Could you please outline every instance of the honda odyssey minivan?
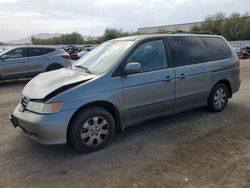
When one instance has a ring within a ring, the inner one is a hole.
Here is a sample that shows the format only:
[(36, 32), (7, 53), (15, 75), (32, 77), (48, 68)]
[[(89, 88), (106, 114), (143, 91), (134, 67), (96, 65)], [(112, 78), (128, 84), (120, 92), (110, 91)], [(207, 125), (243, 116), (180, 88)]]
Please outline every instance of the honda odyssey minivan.
[(154, 117), (173, 114), (194, 108), (205, 106), (212, 112), (220, 112), (226, 107), (228, 100), (240, 88), (239, 69), (239, 61), (235, 53), (223, 37), (214, 35), (176, 34), (161, 34), (159, 35), (146, 35), (126, 37), (108, 41), (100, 45), (70, 67), (41, 74), (37, 76), (28, 83), (23, 90), (23, 97), (10, 118), (14, 127), (20, 127), (26, 135), (38, 142), (45, 144), (71, 143), (77, 149), (81, 151), (95, 151), (104, 147), (112, 138), (117, 130), (123, 130), (127, 127)]

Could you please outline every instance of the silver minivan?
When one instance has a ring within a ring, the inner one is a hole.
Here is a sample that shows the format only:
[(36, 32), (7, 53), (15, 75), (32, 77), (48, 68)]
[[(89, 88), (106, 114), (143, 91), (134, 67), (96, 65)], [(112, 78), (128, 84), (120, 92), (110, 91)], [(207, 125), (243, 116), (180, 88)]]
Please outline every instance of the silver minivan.
[(23, 47), (18, 47), (12, 48), (1, 53), (0, 54), (0, 80), (23, 78), (33, 77), (39, 74), (39, 73), (58, 69), (64, 67), (71, 66), (70, 57), (68, 53), (63, 50), (56, 47), (42, 46), (27, 46)]
[(10, 118), (14, 127), (20, 127), (26, 135), (38, 142), (45, 144), (71, 143), (76, 148), (81, 151), (93, 151), (103, 148), (112, 138), (116, 130), (123, 130), (127, 127), (154, 117), (173, 114), (194, 108), (205, 106), (212, 112), (220, 112), (226, 107), (228, 100), (240, 88), (239, 67), (239, 60), (227, 42), (223, 37), (214, 35), (176, 34), (162, 34), (160, 35), (146, 35), (126, 37), (108, 41), (100, 45), (75, 63), (71, 67), (40, 74), (29, 82), (23, 90), (23, 97)]

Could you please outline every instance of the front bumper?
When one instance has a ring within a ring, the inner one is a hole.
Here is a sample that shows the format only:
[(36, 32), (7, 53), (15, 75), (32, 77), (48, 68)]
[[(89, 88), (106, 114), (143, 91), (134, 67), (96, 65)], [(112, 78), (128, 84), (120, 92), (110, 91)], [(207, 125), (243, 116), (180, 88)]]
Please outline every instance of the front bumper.
[(73, 112), (69, 111), (62, 111), (57, 113), (51, 114), (39, 114), (31, 112), (26, 110), (23, 112), (19, 111), (19, 104), (14, 111), (10, 116), (10, 120), (12, 123), (14, 127), (20, 127), (25, 134), (33, 140), (40, 143), (45, 144), (57, 144), (66, 143), (67, 139), (67, 129), (70, 119), (73, 114)]

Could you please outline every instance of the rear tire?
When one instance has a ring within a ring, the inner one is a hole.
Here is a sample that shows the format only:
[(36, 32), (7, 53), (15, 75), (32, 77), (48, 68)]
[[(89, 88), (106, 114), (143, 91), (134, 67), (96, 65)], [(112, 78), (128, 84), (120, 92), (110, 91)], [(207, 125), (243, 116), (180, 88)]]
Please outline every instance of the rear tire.
[(114, 119), (110, 113), (106, 110), (102, 108), (98, 107), (89, 107), (84, 109), (77, 113), (70, 123), (69, 136), (69, 140), (76, 149), (82, 152), (91, 152), (99, 150), (106, 146), (112, 139), (114, 135), (115, 131), (115, 123)]
[(218, 83), (212, 90), (209, 97), (208, 101), (208, 105), (207, 106), (209, 111), (214, 112), (219, 112), (223, 111), (227, 104), (229, 95), (229, 90), (226, 85), (222, 83)]

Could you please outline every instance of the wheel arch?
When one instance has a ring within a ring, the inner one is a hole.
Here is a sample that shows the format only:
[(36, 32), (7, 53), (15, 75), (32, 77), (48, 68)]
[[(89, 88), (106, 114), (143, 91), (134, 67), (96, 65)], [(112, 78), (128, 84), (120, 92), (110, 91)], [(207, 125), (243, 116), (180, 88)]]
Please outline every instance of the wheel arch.
[(223, 79), (225, 80), (221, 80), (219, 81), (214, 85), (220, 84), (218, 83), (222, 83), (226, 85), (228, 89), (229, 95), (228, 97), (231, 98), (233, 94), (232, 91), (232, 89), (231, 84), (229, 80)]
[(101, 101), (96, 101), (85, 104), (77, 109), (74, 113), (70, 119), (69, 123), (67, 127), (67, 141), (68, 143), (69, 133), (69, 132), (72, 120), (74, 119), (77, 113), (78, 113), (85, 108), (91, 107), (92, 106), (101, 107), (108, 111), (113, 117), (115, 121), (116, 127), (115, 129), (119, 131), (123, 130), (122, 125), (121, 115), (118, 109), (115, 105), (110, 102), (106, 101), (103, 101), (99, 100)]
[(54, 70), (51, 68), (55, 67), (58, 67), (58, 69), (61, 68), (65, 67), (59, 63), (53, 63), (51, 64), (50, 64), (47, 66), (45, 71), (47, 71)]
[(227, 86), (229, 93), (229, 98), (233, 97), (232, 96), (232, 90), (230, 81), (226, 79), (222, 79), (224, 80), (221, 80), (217, 82), (216, 83), (215, 85), (214, 83), (213, 89), (217, 84), (222, 83), (225, 84)]

